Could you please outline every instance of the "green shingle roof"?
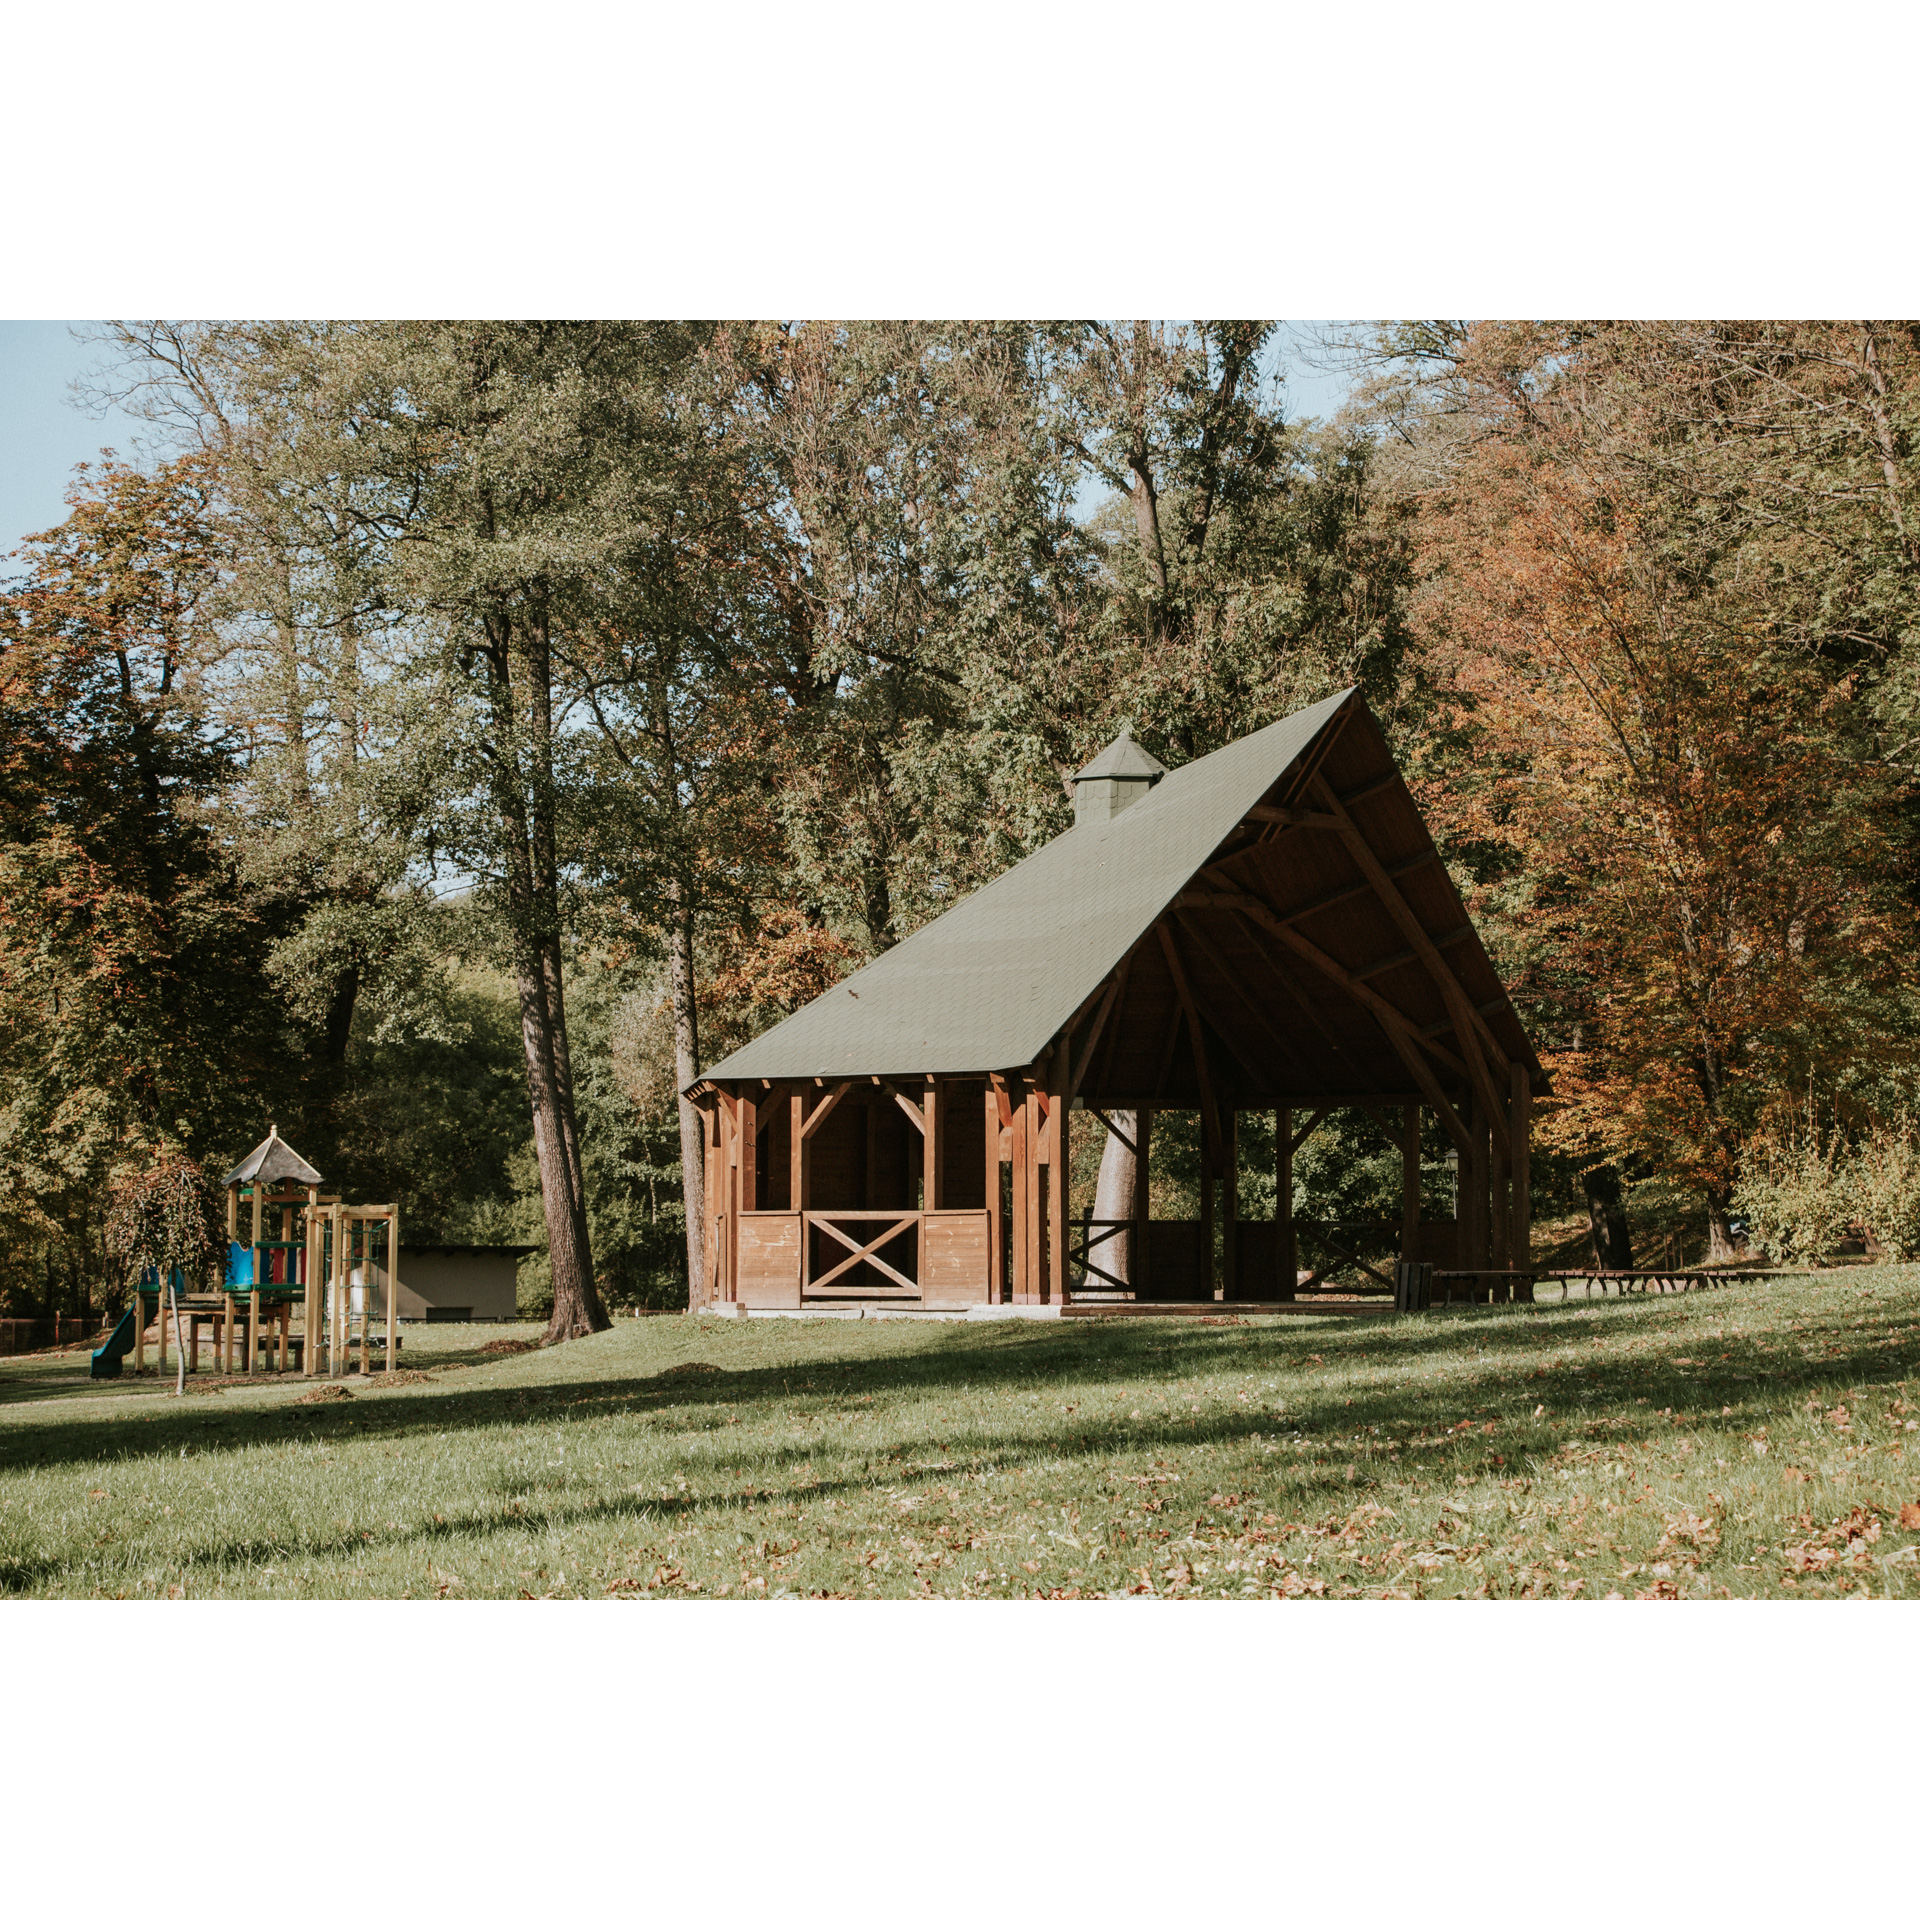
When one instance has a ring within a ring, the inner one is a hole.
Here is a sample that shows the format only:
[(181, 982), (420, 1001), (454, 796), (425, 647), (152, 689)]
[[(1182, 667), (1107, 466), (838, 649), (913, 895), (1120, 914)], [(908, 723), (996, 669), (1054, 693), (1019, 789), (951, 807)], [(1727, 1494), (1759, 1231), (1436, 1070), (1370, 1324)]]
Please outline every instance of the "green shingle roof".
[(1063, 833), (854, 975), (709, 1069), (701, 1082), (969, 1074), (1022, 1068), (1035, 1060), (1252, 808), (1291, 769), (1352, 696), (1349, 689), (1164, 775), (1146, 795), (1110, 822), (1079, 825)]
[(1103, 778), (1154, 781), (1168, 771), (1163, 764), (1134, 740), (1129, 730), (1125, 730), (1073, 778), (1074, 782)]

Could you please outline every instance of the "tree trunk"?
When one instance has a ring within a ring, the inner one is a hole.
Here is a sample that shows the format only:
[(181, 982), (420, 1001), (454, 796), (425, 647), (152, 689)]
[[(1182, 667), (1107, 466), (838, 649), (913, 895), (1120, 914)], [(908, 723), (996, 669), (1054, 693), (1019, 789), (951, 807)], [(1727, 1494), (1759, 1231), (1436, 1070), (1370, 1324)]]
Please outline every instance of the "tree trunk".
[(553, 1311), (543, 1344), (552, 1344), (606, 1328), (610, 1323), (593, 1282), (586, 1222), (577, 1200), (577, 1173), (569, 1163), (572, 1140), (558, 1066), (542, 957), (527, 943), (516, 942), (515, 967), (528, 1086), (554, 1289)]
[(700, 1064), (691, 940), (691, 912), (684, 906), (678, 881), (670, 883), (669, 982), (675, 1051), (676, 1101), (679, 1117), (688, 1265), (689, 1310), (698, 1309), (705, 1264), (705, 1142), (702, 1115), (682, 1090), (699, 1075)]
[(1632, 1253), (1628, 1224), (1622, 1201), (1622, 1186), (1618, 1170), (1605, 1164), (1587, 1172), (1582, 1179), (1589, 1210), (1594, 1257), (1601, 1270), (1626, 1271), (1632, 1268)]
[[(1105, 1141), (1096, 1187), (1094, 1218), (1101, 1221), (1131, 1221), (1134, 1213), (1137, 1173), (1142, 1155), (1151, 1152), (1152, 1112), (1112, 1111), (1107, 1117), (1120, 1134), (1139, 1143), (1139, 1154), (1109, 1134)], [(1103, 1242), (1092, 1255), (1096, 1264), (1115, 1275), (1121, 1287), (1132, 1287), (1131, 1234), (1121, 1233)]]
[(1740, 1251), (1733, 1241), (1730, 1224), (1731, 1200), (1731, 1187), (1711, 1189), (1707, 1196), (1708, 1239), (1705, 1260), (1706, 1264), (1716, 1264), (1739, 1259)]
[(544, 625), (537, 618), (526, 625), (518, 661), (525, 683), (525, 714), (515, 712), (515, 620), (502, 608), (485, 619), (492, 793), (502, 839), (524, 1053), (553, 1284), (553, 1310), (543, 1344), (554, 1344), (609, 1327), (592, 1273), (582, 1163), (565, 1033), (551, 754), (551, 665)]

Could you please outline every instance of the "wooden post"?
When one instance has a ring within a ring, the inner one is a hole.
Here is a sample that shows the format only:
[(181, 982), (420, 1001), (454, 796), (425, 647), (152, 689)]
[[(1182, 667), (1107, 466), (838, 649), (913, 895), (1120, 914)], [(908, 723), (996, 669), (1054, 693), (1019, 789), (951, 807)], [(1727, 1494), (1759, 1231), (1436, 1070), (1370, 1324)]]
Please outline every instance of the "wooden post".
[(1013, 1291), (1016, 1304), (1040, 1304), (1041, 1227), (1039, 1189), (1041, 1134), (1038, 1088), (1031, 1076), (1022, 1075), (1018, 1082), (1021, 1098), (1014, 1119), (1013, 1183), (1014, 1187), (1014, 1260)]
[(309, 1202), (306, 1215), (306, 1257), (303, 1273), (304, 1296), (302, 1362), (302, 1374), (310, 1376), (316, 1372), (321, 1304), (324, 1291), (323, 1257), (325, 1230), (320, 1214), (318, 1188), (309, 1188)]
[(1491, 1141), (1489, 1161), (1488, 1267), (1493, 1270), (1502, 1271), (1511, 1269), (1509, 1240), (1511, 1220), (1507, 1159), (1497, 1135)]
[(259, 1370), (260, 1326), (260, 1307), (259, 1256), (256, 1248), (256, 1277), (255, 1284), (249, 1295), (248, 1336), (247, 1364), (243, 1371), (252, 1374)]
[(161, 1275), (157, 1309), (159, 1324), (159, 1350), (158, 1371), (163, 1374), (167, 1369), (169, 1358), (169, 1332), (170, 1318), (168, 1310), (171, 1294), (170, 1273)]
[(1421, 1196), (1420, 1171), (1421, 1113), (1418, 1105), (1410, 1104), (1403, 1109), (1402, 1144), (1402, 1211), (1401, 1256), (1404, 1261), (1418, 1261)]
[(758, 1207), (758, 1103), (743, 1096), (737, 1104), (739, 1170), (737, 1212), (755, 1211)]
[(1009, 1089), (1010, 1099), (1017, 1091), (1018, 1101), (1012, 1104), (1009, 1129), (1011, 1206), (1010, 1231), (1010, 1292), (1014, 1304), (1028, 1304), (1028, 1164), (1031, 1152), (1028, 1131), (1028, 1093), (1024, 1082), (1015, 1078)]
[[(1130, 1287), (1136, 1301), (1150, 1297), (1151, 1196), (1150, 1191), (1151, 1129), (1146, 1109), (1136, 1109), (1134, 1124), (1135, 1169), (1129, 1277)], [(1146, 1153), (1140, 1150), (1143, 1137), (1148, 1141)]]
[(135, 1328), (134, 1349), (134, 1370), (137, 1375), (144, 1372), (144, 1298), (136, 1276), (136, 1283), (133, 1289), (133, 1304)]
[[(226, 1223), (227, 1237), (230, 1244), (237, 1236), (237, 1187), (229, 1186), (226, 1190)], [(226, 1254), (223, 1248), (222, 1267), (224, 1275)]]
[(233, 1292), (223, 1289), (220, 1373), (230, 1375), (233, 1370), (233, 1338), (235, 1318)]
[[(941, 1140), (940, 1125), (941, 1109), (940, 1092), (937, 1083), (930, 1083), (924, 1088), (922, 1100), (923, 1129), (922, 1144), (921, 1212), (937, 1210), (942, 1206), (940, 1169), (941, 1157)], [(924, 1238), (922, 1234), (921, 1258), (925, 1257)]]
[(1047, 1163), (1047, 1263), (1050, 1297), (1055, 1303), (1065, 1307), (1070, 1298), (1068, 1247), (1070, 1182), (1069, 1048), (1063, 1043), (1057, 1047), (1050, 1071), (1051, 1099)]
[(1469, 1120), (1471, 1149), (1463, 1169), (1461, 1266), (1470, 1271), (1484, 1271), (1488, 1263), (1488, 1223), (1490, 1172), (1490, 1121), (1483, 1101), (1476, 1095), (1471, 1104)]
[(1200, 1296), (1203, 1300), (1213, 1298), (1216, 1281), (1215, 1252), (1214, 1248), (1215, 1174), (1208, 1162), (1205, 1143), (1205, 1130), (1203, 1126), (1200, 1197), (1201, 1214), (1200, 1229), (1201, 1243)]
[(328, 1368), (329, 1378), (337, 1378), (345, 1372), (346, 1280), (349, 1264), (347, 1242), (350, 1228), (342, 1207), (337, 1204), (333, 1210), (333, 1243), (329, 1265)]
[(989, 1074), (984, 1083), (983, 1113), (984, 1119), (984, 1201), (988, 1217), (988, 1274), (986, 1300), (993, 1305), (1000, 1302), (1005, 1268), (1004, 1251), (1005, 1224), (1002, 1207), (1001, 1188), (1000, 1126), (997, 1094), (993, 1078)]
[(806, 1179), (809, 1145), (803, 1138), (807, 1101), (803, 1091), (796, 1091), (789, 1095), (789, 1151), (788, 1202), (790, 1211), (803, 1211), (807, 1206)]
[(1226, 1157), (1222, 1187), (1222, 1297), (1229, 1300), (1241, 1297), (1237, 1240), (1238, 1218), (1238, 1190), (1237, 1183), (1239, 1152), (1238, 1108), (1229, 1107), (1223, 1132)]
[(389, 1227), (386, 1283), (387, 1305), (386, 1328), (387, 1346), (385, 1371), (392, 1374), (396, 1369), (397, 1339), (397, 1273), (400, 1230), (397, 1203), (388, 1208)]
[(1531, 1084), (1527, 1069), (1522, 1062), (1514, 1062), (1511, 1069), (1512, 1163), (1512, 1266), (1515, 1271), (1528, 1272), (1532, 1270), (1531, 1242), (1530, 1183)]
[(263, 1182), (257, 1177), (253, 1184), (251, 1196), (251, 1234), (253, 1286), (256, 1292), (262, 1281), (260, 1242), (263, 1236), (263, 1211), (264, 1207)]
[(197, 1374), (200, 1337), (200, 1318), (197, 1312), (190, 1311), (187, 1317), (188, 1325), (187, 1337), (188, 1345), (188, 1372)]
[(1298, 1263), (1292, 1199), (1293, 1171), (1293, 1108), (1282, 1106), (1276, 1110), (1276, 1249), (1278, 1276), (1277, 1298), (1292, 1300), (1297, 1292)]

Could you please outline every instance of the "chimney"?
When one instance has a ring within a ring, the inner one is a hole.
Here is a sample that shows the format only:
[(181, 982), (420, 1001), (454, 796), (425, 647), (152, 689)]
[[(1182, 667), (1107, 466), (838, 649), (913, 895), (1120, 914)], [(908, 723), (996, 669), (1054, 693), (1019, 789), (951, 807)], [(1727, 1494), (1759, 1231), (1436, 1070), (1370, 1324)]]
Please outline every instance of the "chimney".
[(1128, 727), (1115, 740), (1073, 778), (1076, 826), (1109, 822), (1143, 796), (1167, 772), (1162, 763), (1135, 742)]

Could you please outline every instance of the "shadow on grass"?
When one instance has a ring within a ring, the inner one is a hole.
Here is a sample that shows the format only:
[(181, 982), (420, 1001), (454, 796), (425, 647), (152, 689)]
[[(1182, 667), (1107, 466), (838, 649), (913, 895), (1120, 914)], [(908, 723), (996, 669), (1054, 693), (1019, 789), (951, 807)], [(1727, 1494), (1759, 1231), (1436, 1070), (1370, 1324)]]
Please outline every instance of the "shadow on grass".
[[(701, 1441), (700, 1486), (671, 1494), (566, 1488), (514, 1470), (488, 1476), (494, 1510), (369, 1534), (354, 1527), (316, 1538), (310, 1527), (212, 1543), (172, 1561), (182, 1575), (235, 1571), (293, 1557), (338, 1564), (379, 1549), (479, 1543), (596, 1522), (668, 1525), (735, 1515), (743, 1525), (820, 1526), (820, 1503), (941, 1476), (1047, 1470), (1123, 1476), (1147, 1457), (1218, 1448), (1210, 1473), (1165, 1488), (1168, 1517), (1204, 1512), (1208, 1487), (1288, 1482), (1288, 1499), (1346, 1505), (1386, 1481), (1516, 1480), (1563, 1461), (1567, 1444), (1609, 1448), (1773, 1417), (1810, 1391), (1831, 1395), (1909, 1374), (1920, 1348), (1920, 1301), (1875, 1300), (1861, 1329), (1838, 1325), (1815, 1300), (1794, 1308), (1816, 1356), (1780, 1350), (1797, 1332), (1776, 1322), (1744, 1335), (1698, 1328), (1698, 1298), (1655, 1295), (1577, 1317), (1525, 1307), (1372, 1325), (1342, 1321), (1193, 1328), (1154, 1323), (1028, 1324), (964, 1330), (905, 1351), (808, 1355), (688, 1377), (636, 1371), (598, 1380), (463, 1382), (458, 1376), (400, 1389), (366, 1388), (344, 1403), (164, 1401), (134, 1422), (14, 1421), (0, 1431), (0, 1467), (139, 1461), (190, 1446), (198, 1454), (309, 1440), (331, 1443), (497, 1432), (541, 1422), (645, 1417), (652, 1442)], [(932, 1434), (772, 1433), (759, 1421), (732, 1430), (727, 1416), (784, 1409), (817, 1421), (858, 1406), (882, 1421), (918, 1396), (1180, 1385), (1268, 1370), (1287, 1411), (1256, 1403), (1186, 1413), (1175, 1403), (1139, 1421), (1112, 1413), (1078, 1420), (1049, 1405), (1040, 1419), (1004, 1403)], [(72, 1573), (75, 1556), (39, 1555), (0, 1567), (0, 1591), (25, 1592)], [(1446, 1379), (1409, 1377), (1411, 1369), (1441, 1358), (1457, 1363)], [(1377, 1377), (1329, 1379), (1323, 1367), (1377, 1366)], [(730, 1358), (731, 1332), (698, 1351)], [(1652, 1333), (1662, 1336), (1657, 1354), (1628, 1350)]]
[[(723, 1433), (727, 1414), (785, 1406), (817, 1412), (839, 1403), (1046, 1388), (1134, 1387), (1270, 1368), (1283, 1399), (1307, 1389), (1312, 1402), (1281, 1415), (1254, 1404), (1242, 1414), (1205, 1413), (1169, 1432), (1166, 1421), (1108, 1421), (1100, 1447), (1236, 1442), (1279, 1430), (1311, 1438), (1385, 1428), (1398, 1438), (1498, 1416), (1502, 1426), (1546, 1400), (1560, 1428), (1548, 1447), (1510, 1430), (1483, 1450), (1513, 1460), (1557, 1449), (1567, 1421), (1608, 1422), (1611, 1438), (1661, 1423), (1660, 1408), (1684, 1417), (1772, 1410), (1799, 1389), (1865, 1385), (1908, 1370), (1920, 1348), (1920, 1306), (1880, 1302), (1868, 1329), (1817, 1327), (1829, 1350), (1820, 1358), (1760, 1349), (1752, 1333), (1683, 1335), (1703, 1304), (1698, 1296), (1630, 1297), (1573, 1320), (1562, 1310), (1519, 1307), (1372, 1324), (1343, 1320), (1185, 1329), (1161, 1323), (1027, 1323), (961, 1330), (921, 1347), (862, 1355), (798, 1355), (775, 1363), (665, 1379), (656, 1369), (600, 1379), (469, 1384), (457, 1376), (394, 1389), (350, 1383), (351, 1400), (298, 1407), (292, 1396), (234, 1404), (223, 1393), (175, 1400), (138, 1395), (144, 1419), (72, 1422), (63, 1406), (44, 1420), (14, 1418), (0, 1428), (0, 1468), (146, 1459), (190, 1446), (202, 1453), (299, 1440), (441, 1436), (547, 1420), (649, 1416), (685, 1433)], [(1054, 1455), (1095, 1444), (1101, 1427), (1078, 1421), (1030, 1442)], [(1316, 1387), (1325, 1367), (1373, 1363), (1385, 1371), (1376, 1382), (1344, 1380), (1342, 1401)], [(1000, 1456), (1010, 1443), (1005, 1416), (995, 1428), (947, 1445)], [(1443, 1358), (1467, 1369), (1443, 1381), (1406, 1377), (1408, 1367)], [(764, 1459), (770, 1442), (758, 1427), (740, 1434), (742, 1449)], [(1653, 1333), (1664, 1336), (1655, 1356), (1621, 1350)], [(878, 1449), (885, 1456), (931, 1444), (917, 1439)], [(725, 1358), (732, 1334), (701, 1350)], [(1530, 1354), (1556, 1363), (1521, 1371)], [(1776, 1343), (1790, 1336), (1771, 1326), (1761, 1333)], [(475, 1361), (460, 1372), (484, 1375), (488, 1364)], [(586, 1348), (550, 1350), (561, 1361)]]

